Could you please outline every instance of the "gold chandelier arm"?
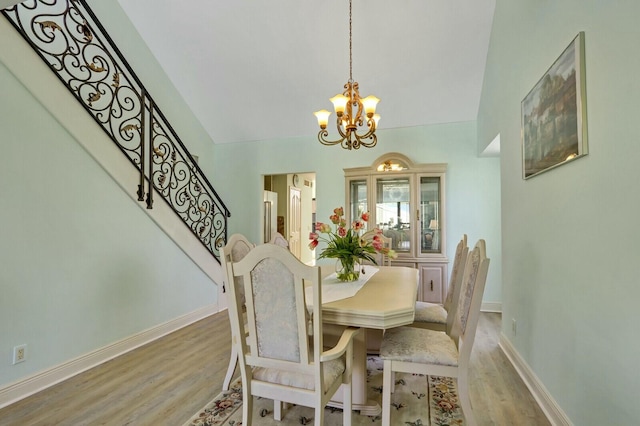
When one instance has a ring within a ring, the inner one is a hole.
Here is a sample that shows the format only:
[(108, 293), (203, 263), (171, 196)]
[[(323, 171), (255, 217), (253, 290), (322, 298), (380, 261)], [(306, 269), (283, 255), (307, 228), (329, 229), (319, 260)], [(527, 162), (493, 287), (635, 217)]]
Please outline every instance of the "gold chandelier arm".
[(326, 130), (321, 130), (318, 134), (318, 139), (323, 145), (327, 145), (330, 146), (338, 144), (343, 143), (343, 146), (346, 139), (345, 137), (332, 141), (325, 138), (329, 136), (328, 130), (324, 129)]
[[(360, 136), (354, 132), (355, 140), (351, 142), (351, 146), (355, 149), (359, 149), (360, 145), (368, 148), (374, 147), (377, 143), (377, 135), (370, 131), (367, 134)], [(370, 141), (366, 141), (366, 139), (370, 139)]]
[[(372, 119), (367, 119), (368, 130), (366, 133), (362, 134), (357, 134), (355, 131), (354, 134), (360, 139), (365, 139), (369, 138), (373, 135), (375, 135), (376, 128), (375, 121)], [(360, 126), (362, 126), (361, 123)]]

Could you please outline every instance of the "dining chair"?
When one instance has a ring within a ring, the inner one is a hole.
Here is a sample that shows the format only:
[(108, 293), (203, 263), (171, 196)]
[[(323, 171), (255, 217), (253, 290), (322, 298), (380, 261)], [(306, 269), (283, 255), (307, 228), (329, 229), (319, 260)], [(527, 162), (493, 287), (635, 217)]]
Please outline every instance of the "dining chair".
[(452, 270), (447, 293), (444, 304), (433, 303), (429, 302), (417, 301), (415, 307), (415, 316), (413, 324), (410, 326), (424, 328), (440, 331), (445, 331), (450, 330), (454, 320), (465, 266), (468, 253), (467, 236), (465, 233), (457, 246), (453, 263)]
[(269, 242), (269, 243), (278, 245), (284, 247), (288, 248), (289, 247), (289, 243), (287, 239), (281, 234), (278, 232), (276, 232)]
[[(274, 399), (274, 419), (282, 420), (282, 401), (315, 408), (314, 422), (316, 426), (324, 425), (324, 408), (339, 388), (343, 385), (343, 424), (350, 425), (352, 416), (351, 382), (353, 351), (353, 337), (361, 330), (351, 327), (345, 327), (334, 348), (325, 349), (323, 345), (321, 277), (320, 267), (304, 265), (288, 249), (272, 244), (263, 244), (254, 248), (241, 260), (236, 262), (225, 248), (221, 249), (223, 267), (230, 282), (241, 277), (246, 299), (246, 324), (242, 314), (242, 298), (235, 286), (231, 286), (231, 300), (229, 306), (232, 329), (233, 344), (238, 352), (243, 394), (243, 425), (250, 426), (252, 422), (253, 396)], [(311, 286), (312, 307), (307, 307), (306, 286)]]
[[(240, 261), (255, 245), (248, 240), (241, 234), (232, 234), (228, 240), (225, 249), (232, 261)], [(238, 353), (236, 347), (232, 345), (229, 363), (223, 383), (223, 390), (228, 390), (235, 371), (237, 366), (238, 358)], [(245, 300), (244, 289), (242, 283), (242, 277), (239, 277), (234, 280), (225, 280), (227, 294), (231, 294), (229, 288), (234, 285), (241, 303), (242, 311), (244, 311)]]
[(469, 396), (468, 373), (470, 356), (474, 342), (483, 294), (490, 260), (486, 256), (485, 240), (480, 239), (469, 254), (466, 263), (455, 321), (450, 331), (443, 333), (439, 331), (410, 327), (400, 327), (387, 330), (383, 337), (379, 356), (383, 361), (382, 426), (389, 426), (391, 414), (391, 394), (394, 389), (393, 377), (396, 372), (451, 377), (456, 378), (460, 403), (468, 426), (476, 425)]

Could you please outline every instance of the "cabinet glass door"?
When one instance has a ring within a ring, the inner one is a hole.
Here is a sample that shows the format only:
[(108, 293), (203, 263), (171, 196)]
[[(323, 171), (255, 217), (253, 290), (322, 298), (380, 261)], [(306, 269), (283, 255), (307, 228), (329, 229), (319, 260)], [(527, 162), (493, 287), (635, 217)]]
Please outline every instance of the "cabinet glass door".
[(441, 202), (440, 177), (423, 177), (420, 177), (420, 216), (421, 230), (420, 234), (421, 242), (421, 253), (441, 253), (441, 228), (442, 230)]
[(376, 218), (377, 226), (382, 229), (385, 236), (391, 238), (392, 242), (392, 248), (399, 253), (410, 253), (412, 244), (410, 209), (410, 182), (409, 177), (381, 177), (376, 179)]
[[(350, 195), (349, 200), (350, 203), (348, 207), (349, 211), (348, 217), (352, 222), (359, 218), (364, 213), (368, 211), (367, 186), (367, 179), (357, 179), (355, 180), (350, 180), (349, 185), (349, 191)], [(364, 227), (368, 227), (366, 223)]]

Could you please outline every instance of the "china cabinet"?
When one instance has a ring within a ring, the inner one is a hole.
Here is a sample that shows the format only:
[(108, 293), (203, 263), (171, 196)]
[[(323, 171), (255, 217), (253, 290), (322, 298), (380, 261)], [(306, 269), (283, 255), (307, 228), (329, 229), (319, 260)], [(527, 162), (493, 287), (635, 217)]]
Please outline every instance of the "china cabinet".
[(442, 163), (432, 164), (415, 164), (405, 155), (398, 153), (389, 153), (378, 158), (371, 166), (345, 169), (346, 218), (350, 222), (366, 211), (370, 212), (369, 228), (378, 227), (383, 230), (384, 235), (391, 239), (392, 248), (399, 256), (391, 262), (392, 266), (407, 266), (419, 269), (420, 281), (418, 292), (418, 300), (443, 304), (447, 291), (448, 260), (446, 254), (445, 179), (447, 165)]

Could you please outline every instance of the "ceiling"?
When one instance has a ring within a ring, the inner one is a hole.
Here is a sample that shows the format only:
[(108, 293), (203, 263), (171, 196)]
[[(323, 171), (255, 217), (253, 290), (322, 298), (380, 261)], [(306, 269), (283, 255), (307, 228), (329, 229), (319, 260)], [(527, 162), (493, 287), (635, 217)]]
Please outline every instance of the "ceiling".
[[(313, 112), (320, 109), (333, 110), (329, 98), (340, 92), (349, 78), (349, 5), (347, 0), (192, 0), (188, 2), (175, 0), (118, 0), (166, 73), (216, 144), (300, 137), (317, 137), (318, 127)], [(381, 99), (377, 111), (381, 116), (379, 128), (384, 129), (476, 120), (490, 35), (495, 0), (354, 0), (352, 17), (353, 35), (353, 79), (359, 83), (361, 96), (373, 94)], [(337, 132), (329, 126), (330, 139)]]

